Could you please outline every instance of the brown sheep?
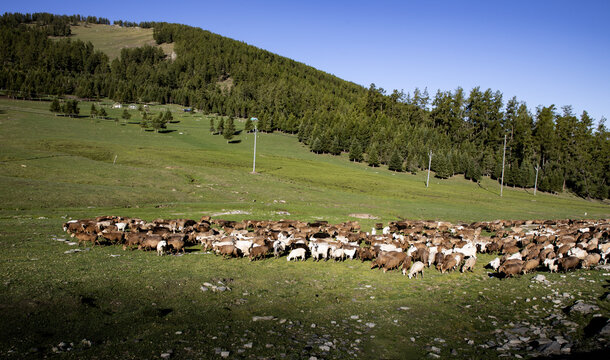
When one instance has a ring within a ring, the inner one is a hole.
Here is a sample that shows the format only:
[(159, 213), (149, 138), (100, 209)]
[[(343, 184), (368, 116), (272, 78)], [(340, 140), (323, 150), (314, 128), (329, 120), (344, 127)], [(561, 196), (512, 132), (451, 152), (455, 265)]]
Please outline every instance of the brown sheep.
[(537, 259), (530, 259), (532, 260), (528, 260), (523, 264), (521, 272), (524, 274), (525, 274), (536, 269), (540, 264), (540, 261)]
[(601, 255), (597, 253), (593, 253), (595, 254), (588, 254), (582, 262), (582, 267), (585, 268), (590, 268), (595, 265), (599, 263), (601, 259)]
[(463, 267), (462, 265), (461, 271), (462, 273), (466, 271), (470, 271), (472, 272), (476, 263), (476, 258), (474, 257), (468, 257), (465, 261)]
[(127, 248), (132, 249), (135, 247), (139, 246), (141, 242), (145, 239), (146, 235), (146, 234), (143, 233), (132, 232), (125, 234), (125, 242), (123, 245), (123, 250), (126, 250)]
[(395, 254), (390, 255), (390, 257), (383, 267), (383, 270), (384, 274), (388, 270), (392, 270), (397, 268), (404, 262), (406, 257), (407, 257), (407, 254), (403, 252), (395, 252)]
[(72, 234), (72, 236), (77, 238), (78, 240), (79, 246), (81, 242), (90, 242), (93, 244), (97, 243), (99, 244), (97, 240), (97, 234), (81, 233), (74, 233), (76, 234)]
[(359, 248), (358, 251), (358, 256), (361, 260), (363, 262), (366, 260), (372, 260), (375, 258), (375, 254), (371, 248)]
[(408, 272), (411, 267), (413, 261), (411, 256), (406, 256), (403, 262), (403, 267), (402, 265), (403, 273), (404, 273)]
[(426, 265), (430, 264), (429, 263), (428, 261), (429, 259), (429, 251), (425, 248), (419, 248), (413, 255), (414, 262), (415, 261), (420, 261)]
[(521, 271), (522, 265), (517, 263), (510, 263), (508, 264), (504, 264), (499, 267), (498, 272), (506, 278), (507, 277), (511, 277), (520, 273)]
[(572, 269), (576, 269), (580, 262), (580, 259), (574, 256), (568, 256), (570, 257), (566, 257), (558, 259), (559, 268), (563, 270), (564, 272)]
[(262, 246), (251, 247), (249, 257), (250, 261), (255, 260), (261, 258), (265, 258), (266, 256), (269, 252), (270, 251), (270, 247), (266, 245), (262, 245)]
[(158, 243), (163, 240), (162, 239), (161, 235), (155, 234), (150, 234), (145, 237), (141, 242), (138, 247), (138, 250), (142, 249), (145, 250), (156, 250)]
[(457, 266), (457, 262), (454, 256), (447, 256), (443, 262), (441, 266), (441, 273), (444, 273), (450, 270), (452, 270), (456, 268)]
[(185, 241), (183, 240), (179, 237), (169, 237), (167, 240), (167, 244), (170, 248), (172, 250), (169, 250), (177, 253), (181, 251), (185, 254)]
[(123, 242), (124, 234), (123, 232), (119, 231), (103, 231), (98, 233), (98, 236), (108, 241), (112, 244), (118, 244)]
[(223, 246), (219, 246), (216, 248), (216, 252), (226, 258), (227, 257), (239, 257), (239, 249), (233, 245), (221, 245)]

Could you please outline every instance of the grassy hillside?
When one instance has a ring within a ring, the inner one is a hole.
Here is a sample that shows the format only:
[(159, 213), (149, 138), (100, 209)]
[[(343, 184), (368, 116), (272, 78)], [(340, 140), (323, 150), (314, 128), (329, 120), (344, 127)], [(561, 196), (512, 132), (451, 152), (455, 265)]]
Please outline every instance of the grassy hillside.
[[(361, 220), (365, 228), (377, 222), (406, 218), (464, 221), (512, 218), (610, 217), (610, 206), (599, 202), (587, 201), (567, 195), (532, 194), (518, 189), (505, 189), (503, 199), (495, 182), (485, 179), (480, 186), (459, 178), (431, 181), (430, 188), (425, 189), (425, 174), (397, 174), (349, 162), (346, 157), (317, 156), (298, 143), (294, 136), (279, 134), (260, 134), (257, 141), (257, 174), (251, 174), (253, 134), (239, 134), (237, 144), (228, 144), (222, 137), (209, 135), (209, 116), (182, 113), (178, 106), (170, 106), (178, 123), (171, 124), (164, 135), (140, 130), (137, 124), (82, 118), (55, 117), (48, 112), (49, 103), (0, 99), (0, 286), (0, 333), (0, 355), (4, 358), (38, 358), (59, 353), (62, 358), (156, 358), (171, 349), (172, 356), (183, 358), (219, 358), (221, 350), (230, 351), (230, 357), (343, 358), (409, 358), (425, 356), (434, 345), (443, 357), (494, 358), (502, 354), (485, 343), (506, 341), (506, 331), (521, 326), (541, 328), (550, 337), (561, 335), (579, 345), (578, 351), (587, 351), (597, 340), (585, 336), (584, 328), (591, 316), (569, 316), (571, 324), (557, 321), (548, 314), (564, 316), (561, 309), (579, 299), (599, 305), (602, 316), (610, 315), (609, 302), (599, 299), (607, 285), (606, 272), (581, 270), (568, 274), (546, 274), (549, 286), (530, 281), (534, 274), (504, 281), (489, 277), (483, 265), (493, 257), (481, 256), (473, 274), (444, 274), (428, 269), (424, 279), (409, 281), (398, 272), (382, 273), (359, 261), (339, 263), (289, 263), (283, 258), (250, 263), (247, 259), (224, 260), (192, 248), (186, 255), (161, 257), (140, 251), (124, 252), (118, 246), (96, 247), (80, 253), (66, 254), (73, 247), (55, 239), (65, 238), (60, 226), (66, 219), (111, 214), (152, 218), (163, 217), (199, 217), (205, 213), (228, 219), (323, 219), (335, 222), (355, 219), (350, 214), (370, 214), (380, 219)], [(222, 293), (201, 292), (203, 282), (224, 281), (233, 291)], [(253, 316), (273, 316), (275, 320), (253, 321)], [(89, 104), (81, 104), (81, 115), (88, 115)], [(107, 108), (111, 117), (119, 117), (121, 111)], [(132, 123), (140, 117), (133, 111)]]
[[(78, 39), (85, 42), (90, 41), (96, 49), (101, 51), (108, 55), (111, 60), (119, 57), (121, 49), (139, 47), (146, 45), (155, 46), (156, 44), (153, 38), (153, 28), (125, 27), (95, 24), (83, 24), (79, 26), (71, 26), (72, 38)], [(169, 44), (162, 44), (162, 48), (166, 54), (170, 55), (173, 50), (173, 45)]]
[[(276, 218), (287, 217), (304, 219), (325, 218), (331, 221), (345, 221), (354, 213), (368, 213), (386, 222), (400, 217), (457, 221), (489, 220), (500, 218), (516, 219), (606, 217), (610, 216), (609, 206), (600, 202), (584, 200), (567, 195), (534, 194), (521, 189), (505, 188), (504, 197), (499, 198), (499, 187), (496, 182), (485, 179), (480, 186), (457, 176), (449, 180), (431, 179), (430, 189), (425, 188), (425, 172), (413, 175), (349, 162), (346, 157), (320, 156), (311, 153), (297, 142), (294, 136), (279, 134), (259, 134), (258, 144), (257, 175), (251, 175), (253, 134), (240, 134), (238, 144), (228, 144), (222, 137), (209, 134), (209, 117), (194, 114), (183, 115), (176, 106), (172, 108), (179, 123), (169, 125), (170, 133), (160, 134), (143, 131), (135, 124), (123, 125), (110, 121), (56, 117), (47, 112), (48, 103), (1, 100), (0, 104), (7, 112), (2, 117), (2, 188), (15, 190), (2, 192), (2, 211), (20, 211), (42, 210), (54, 212), (60, 209), (96, 207), (109, 211), (137, 205), (141, 208), (162, 207), (166, 213), (178, 211), (197, 218), (204, 211), (238, 210), (251, 213), (252, 217)], [(88, 115), (89, 104), (82, 104), (81, 114)], [(118, 118), (121, 111), (109, 109), (110, 115)], [(276, 215), (280, 211), (288, 211), (291, 215)], [(238, 121), (237, 128), (243, 128), (243, 122)], [(133, 110), (135, 122), (139, 114)]]

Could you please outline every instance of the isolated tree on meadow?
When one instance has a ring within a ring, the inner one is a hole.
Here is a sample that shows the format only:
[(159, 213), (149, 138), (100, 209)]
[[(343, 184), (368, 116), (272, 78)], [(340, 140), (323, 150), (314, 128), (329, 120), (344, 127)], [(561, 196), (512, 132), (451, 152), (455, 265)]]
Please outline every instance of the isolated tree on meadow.
[(94, 103), (91, 104), (90, 112), (90, 116), (91, 118), (95, 118), (98, 114), (98, 111)]
[(164, 119), (164, 115), (163, 113), (159, 113), (158, 115), (153, 118), (152, 122), (152, 126), (155, 131), (156, 132), (157, 132), (161, 129), (165, 129), (166, 127), (166, 122)]
[(233, 117), (229, 117), (227, 120), (222, 133), (223, 137), (229, 142), (234, 136), (236, 130), (235, 128), (234, 121)]
[(167, 109), (163, 116), (163, 120), (167, 123), (168, 123), (173, 120), (173, 116), (170, 110), (168, 109)]
[(147, 113), (145, 112), (142, 113), (142, 118), (139, 124), (141, 128), (141, 130), (143, 130), (149, 127), (149, 117)]
[(98, 116), (105, 119), (107, 117), (107, 113), (105, 109), (104, 108), (100, 108), (97, 113)]
[(122, 112), (121, 118), (125, 120), (129, 120), (131, 118), (131, 114), (129, 113), (127, 109), (124, 109), (123, 114)]
[(62, 112), (61, 111), (61, 105), (58, 99), (56, 98), (54, 98), (50, 106), (50, 111), (56, 113)]

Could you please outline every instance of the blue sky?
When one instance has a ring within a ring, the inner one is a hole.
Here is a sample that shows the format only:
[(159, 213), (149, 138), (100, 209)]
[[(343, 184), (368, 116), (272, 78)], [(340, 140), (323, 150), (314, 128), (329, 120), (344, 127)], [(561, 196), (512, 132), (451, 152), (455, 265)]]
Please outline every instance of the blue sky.
[(102, 2), (65, 1), (57, 2), (23, 0), (2, 5), (1, 12), (44, 12), (101, 16), (114, 20), (142, 21), (147, 20), (175, 22), (199, 27), (288, 57), (364, 86), (374, 83), (390, 92), (394, 89), (412, 93), (414, 87), (427, 88), (432, 97), (437, 89), (452, 90), (460, 85), (467, 91), (476, 86), (502, 91), (505, 101), (514, 96), (525, 102), (533, 112), (538, 105), (572, 105), (577, 115), (586, 109), (596, 120), (610, 115), (610, 1), (523, 1), (519, 0), (469, 1), (430, 0), (424, 1), (240, 1), (160, 1), (132, 2), (111, 0)]

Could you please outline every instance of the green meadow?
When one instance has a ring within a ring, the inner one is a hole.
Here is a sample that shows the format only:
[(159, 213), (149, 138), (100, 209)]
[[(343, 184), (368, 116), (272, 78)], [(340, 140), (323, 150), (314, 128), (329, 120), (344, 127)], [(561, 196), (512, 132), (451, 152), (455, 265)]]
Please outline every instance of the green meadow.
[[(118, 246), (95, 247), (79, 253), (64, 254), (74, 247), (54, 238), (66, 238), (60, 225), (67, 220), (109, 215), (140, 217), (147, 220), (158, 218), (199, 218), (204, 215), (227, 219), (270, 219), (327, 220), (332, 223), (358, 219), (365, 231), (376, 223), (402, 219), (431, 219), (458, 222), (503, 219), (610, 218), (610, 204), (563, 194), (538, 193), (534, 196), (532, 190), (505, 188), (501, 198), (499, 182), (485, 178), (478, 185), (459, 176), (444, 181), (432, 177), (426, 189), (426, 173), (399, 173), (348, 161), (347, 156), (314, 155), (292, 135), (258, 133), (256, 173), (251, 174), (254, 134), (240, 133), (230, 145), (222, 136), (210, 134), (211, 115), (185, 113), (176, 105), (150, 106), (153, 114), (170, 108), (175, 119), (162, 134), (139, 128), (140, 113), (132, 109), (130, 121), (119, 119), (124, 109), (112, 109), (110, 101), (103, 103), (111, 120), (89, 119), (90, 103), (80, 102), (81, 118), (55, 116), (49, 112), (49, 103), (0, 98), (0, 278), (0, 357), (13, 358), (56, 356), (60, 358), (158, 358), (163, 352), (179, 358), (221, 358), (221, 351), (229, 351), (229, 358), (409, 358), (426, 356), (434, 345), (443, 357), (494, 358), (502, 354), (491, 346), (481, 347), (489, 341), (498, 342), (498, 331), (525, 322), (571, 338), (577, 351), (590, 351), (600, 345), (583, 331), (591, 317), (571, 316), (569, 320), (578, 325), (574, 332), (548, 318), (579, 298), (599, 305), (602, 316), (610, 316), (609, 301), (600, 299), (609, 283), (604, 270), (581, 270), (566, 274), (547, 274), (549, 286), (530, 281), (535, 274), (504, 280), (489, 277), (483, 267), (493, 256), (481, 256), (473, 273), (442, 274), (427, 268), (424, 279), (409, 280), (397, 272), (382, 273), (359, 261), (287, 263), (284, 258), (250, 262), (246, 259), (224, 260), (194, 247), (184, 256), (157, 256), (152, 252), (124, 251)], [(204, 282), (228, 284), (232, 291), (216, 293), (199, 289)], [(253, 321), (253, 316), (273, 316), (270, 320)], [(237, 130), (243, 129), (244, 119), (236, 120)]]

